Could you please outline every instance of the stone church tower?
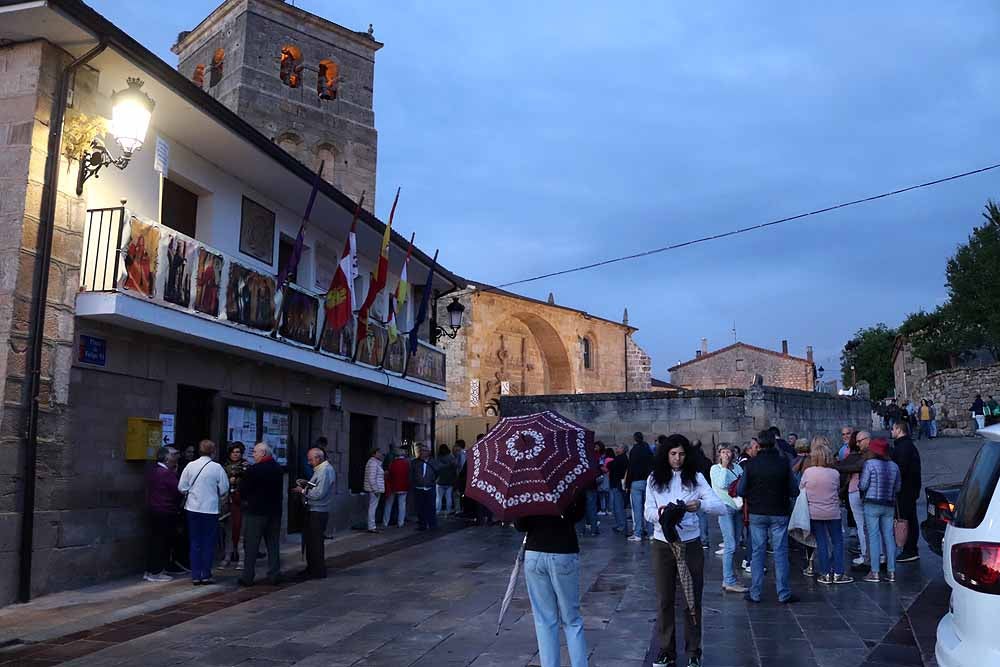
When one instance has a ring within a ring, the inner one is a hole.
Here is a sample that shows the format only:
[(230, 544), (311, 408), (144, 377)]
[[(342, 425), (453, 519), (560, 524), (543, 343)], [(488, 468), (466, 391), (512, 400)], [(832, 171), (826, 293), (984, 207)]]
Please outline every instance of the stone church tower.
[(365, 190), (365, 208), (371, 210), (375, 201), (377, 142), (373, 106), (374, 56), (383, 45), (374, 39), (372, 29), (358, 33), (279, 0), (226, 0), (191, 31), (182, 32), (172, 50), (179, 56), (178, 70), (310, 168), (315, 169), (325, 160), (323, 177), (355, 200)]

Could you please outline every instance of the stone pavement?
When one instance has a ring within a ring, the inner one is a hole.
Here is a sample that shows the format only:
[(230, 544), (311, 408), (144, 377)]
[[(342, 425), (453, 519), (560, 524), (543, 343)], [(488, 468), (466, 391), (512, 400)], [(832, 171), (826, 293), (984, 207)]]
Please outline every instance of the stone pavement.
[[(352, 559), (343, 559), (328, 579), (274, 589), (221, 592), (185, 612), (165, 610), (53, 642), (46, 655), (25, 655), (17, 664), (122, 665), (288, 665), (456, 667), (518, 666), (538, 664), (532, 619), (522, 580), (499, 637), (495, 634), (498, 606), (520, 538), (510, 528), (456, 528), (430, 538), (355, 551)], [(940, 573), (941, 561), (923, 545), (921, 562), (900, 565), (896, 585), (861, 583), (826, 588), (801, 576), (802, 552), (793, 554), (793, 588), (803, 602), (790, 606), (777, 605), (771, 577), (762, 605), (752, 605), (720, 589), (721, 561), (709, 554), (705, 590), (705, 665), (719, 667), (782, 665), (883, 667), (932, 664), (934, 628), (947, 607), (947, 590)], [(656, 647), (652, 640), (656, 601), (649, 563), (649, 544), (634, 545), (606, 530), (600, 537), (583, 538), (581, 587), (591, 665), (621, 667), (647, 665)], [(974, 440), (921, 442), (926, 480), (959, 480), (979, 443)], [(94, 652), (78, 658), (81, 647)]]

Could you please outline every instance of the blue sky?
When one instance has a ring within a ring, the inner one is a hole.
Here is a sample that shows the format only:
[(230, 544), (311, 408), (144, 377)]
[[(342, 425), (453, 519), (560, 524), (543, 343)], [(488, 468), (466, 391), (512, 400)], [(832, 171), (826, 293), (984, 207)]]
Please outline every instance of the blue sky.
[[(844, 5), (838, 11), (811, 3), (510, 3), (298, 1), (294, 4), (359, 31), (374, 23), (375, 37), (386, 44), (376, 59), (375, 112), (379, 139), (377, 211), (385, 217), (396, 185), (404, 186), (396, 226), (426, 249), (440, 247), (443, 264), (459, 274), (496, 284), (765, 221), (999, 162), (1000, 75), (995, 56), (996, 3), (887, 2)], [(829, 377), (836, 374), (840, 348), (856, 329), (882, 320), (894, 326), (911, 310), (932, 308), (946, 297), (943, 264), (976, 223), (987, 197), (1000, 198), (1000, 173), (995, 172), (755, 233), (515, 288), (615, 320), (627, 305), (639, 342), (653, 357), (655, 376), (667, 378), (666, 368), (691, 356), (704, 336), (713, 349), (732, 342), (733, 322), (742, 341), (776, 349), (785, 338), (795, 354), (812, 344)], [(91, 0), (94, 7), (172, 64), (171, 46), (179, 31), (193, 28), (215, 5), (211, 2), (145, 3)]]

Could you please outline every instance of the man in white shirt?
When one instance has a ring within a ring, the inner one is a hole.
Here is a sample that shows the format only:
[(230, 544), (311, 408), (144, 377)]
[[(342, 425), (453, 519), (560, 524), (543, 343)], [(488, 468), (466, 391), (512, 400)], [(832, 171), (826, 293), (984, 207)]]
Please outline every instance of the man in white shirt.
[(215, 548), (221, 499), (229, 493), (229, 480), (222, 466), (211, 459), (216, 454), (216, 445), (213, 441), (205, 439), (199, 443), (199, 458), (185, 466), (178, 484), (178, 490), (185, 496), (184, 507), (187, 512), (190, 540), (191, 577), (194, 585), (214, 584), (211, 571)]

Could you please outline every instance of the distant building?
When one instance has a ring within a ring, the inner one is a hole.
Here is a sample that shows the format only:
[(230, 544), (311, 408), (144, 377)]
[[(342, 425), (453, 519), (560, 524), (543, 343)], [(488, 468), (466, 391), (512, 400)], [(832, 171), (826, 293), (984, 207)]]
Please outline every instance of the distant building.
[(675, 393), (681, 390), (681, 388), (669, 382), (653, 378), (651, 380), (651, 391)]
[(761, 375), (764, 385), (811, 391), (815, 391), (816, 373), (811, 347), (806, 347), (806, 358), (791, 356), (788, 352), (787, 341), (782, 341), (782, 350), (779, 352), (739, 342), (709, 353), (707, 339), (702, 339), (702, 347), (693, 359), (676, 365), (670, 369), (670, 383), (685, 389), (708, 389), (745, 388), (751, 385), (756, 375)]
[(892, 355), (892, 362), (894, 377), (896, 398), (904, 401), (914, 397), (918, 383), (928, 375), (928, 368), (925, 361), (914, 355), (912, 345), (905, 336), (896, 336), (894, 343)]

